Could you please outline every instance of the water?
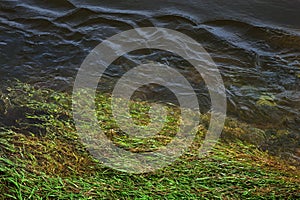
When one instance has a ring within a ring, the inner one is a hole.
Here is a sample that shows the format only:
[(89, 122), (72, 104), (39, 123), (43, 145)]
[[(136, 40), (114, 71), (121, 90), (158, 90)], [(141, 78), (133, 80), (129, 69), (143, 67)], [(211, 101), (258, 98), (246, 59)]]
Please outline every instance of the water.
[[(266, 1), (255, 0), (250, 2), (232, 0), (220, 2), (216, 0), (210, 1), (191, 0), (187, 1), (171, 0), (162, 1), (154, 0), (150, 1), (142, 0), (131, 1), (91, 0), (87, 1), (69, 0), (55, 0), (49, 1), (35, 0), (5, 1), (1, 0), (0, 5), (0, 73), (1, 85), (15, 78), (45, 87), (49, 87), (60, 90), (71, 91), (78, 68), (87, 54), (98, 44), (105, 39), (119, 32), (133, 28), (151, 26), (170, 28), (186, 34), (199, 42), (210, 54), (216, 63), (223, 77), (227, 91), (228, 101), (228, 113), (242, 120), (264, 127), (274, 127), (288, 129), (296, 135), (300, 135), (300, 13), (300, 1), (284, 1), (280, 0)], [(165, 52), (144, 50), (135, 52), (114, 62), (99, 85), (102, 90), (111, 90), (115, 82), (127, 70), (146, 60), (151, 60), (170, 65), (178, 70), (188, 78), (192, 85), (196, 87), (200, 102), (204, 110), (209, 110), (210, 101), (205, 85), (200, 76), (195, 74), (192, 67), (181, 59)], [(141, 87), (140, 96), (159, 98), (168, 101), (174, 101), (172, 95), (164, 88), (156, 86)]]

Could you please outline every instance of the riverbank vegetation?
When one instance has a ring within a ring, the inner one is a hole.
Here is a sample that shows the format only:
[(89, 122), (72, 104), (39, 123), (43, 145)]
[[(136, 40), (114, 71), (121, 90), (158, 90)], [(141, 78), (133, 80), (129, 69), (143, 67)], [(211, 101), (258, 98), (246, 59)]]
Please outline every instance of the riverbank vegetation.
[[(206, 132), (209, 120), (208, 114), (202, 116), (197, 135), (195, 140), (187, 152), (169, 166), (149, 173), (141, 174), (130, 174), (112, 169), (107, 167), (92, 157), (82, 143), (75, 129), (71, 107), (71, 95), (47, 89), (36, 88), (28, 84), (18, 83), (1, 92), (0, 109), (0, 199), (128, 199), (132, 198), (141, 199), (177, 199), (181, 198), (194, 199), (204, 198), (213, 199), (295, 199), (300, 198), (300, 178), (299, 166), (271, 155), (266, 151), (262, 151), (261, 147), (270, 136), (265, 130), (259, 129), (231, 118), (227, 119), (220, 141), (215, 146), (205, 157), (199, 157), (197, 149), (201, 146), (201, 138)], [(168, 115), (168, 123), (163, 131), (164, 139), (156, 140), (133, 140), (120, 131), (115, 123), (111, 118), (110, 99), (109, 95), (98, 93), (96, 98), (98, 115), (101, 127), (107, 135), (116, 145), (133, 152), (145, 151), (146, 148), (155, 149), (165, 144), (172, 138), (178, 122), (178, 109), (172, 105), (168, 108), (173, 115)], [(132, 102), (132, 118), (146, 125), (149, 117), (146, 113), (150, 106), (144, 102)], [(279, 135), (287, 134), (283, 131), (278, 130)], [(273, 138), (278, 136), (272, 134)]]

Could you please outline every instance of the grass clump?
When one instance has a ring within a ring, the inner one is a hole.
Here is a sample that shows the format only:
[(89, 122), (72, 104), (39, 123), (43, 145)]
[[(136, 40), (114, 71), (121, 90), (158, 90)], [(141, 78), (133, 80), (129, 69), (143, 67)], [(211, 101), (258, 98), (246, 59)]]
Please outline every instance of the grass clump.
[[(266, 137), (265, 132), (232, 119), (227, 119), (221, 140), (208, 155), (199, 159), (197, 150), (201, 143), (201, 139), (206, 130), (209, 120), (209, 115), (203, 115), (196, 139), (188, 151), (171, 165), (153, 172), (137, 175), (120, 172), (106, 167), (90, 155), (82, 144), (77, 134), (72, 120), (71, 103), (71, 97), (67, 94), (45, 89), (38, 89), (26, 84), (20, 83), (2, 93), (1, 101), (2, 105), (0, 116), (2, 127), (0, 134), (0, 199), (144, 199), (242, 199), (295, 199), (300, 198), (299, 193), (300, 189), (299, 168), (290, 165), (279, 159), (259, 150), (257, 146), (261, 144)], [(154, 150), (166, 144), (173, 136), (179, 121), (177, 108), (170, 106), (168, 111), (167, 122), (162, 131), (156, 139), (154, 135), (152, 140), (145, 138), (132, 138), (121, 131), (111, 116), (110, 97), (104, 94), (98, 94), (96, 99), (99, 124), (104, 129), (107, 136), (116, 144), (129, 151), (140, 152), (147, 150)], [(149, 123), (148, 109), (150, 105), (143, 102), (132, 102), (131, 116), (141, 125)], [(257, 138), (252, 139), (251, 134)]]

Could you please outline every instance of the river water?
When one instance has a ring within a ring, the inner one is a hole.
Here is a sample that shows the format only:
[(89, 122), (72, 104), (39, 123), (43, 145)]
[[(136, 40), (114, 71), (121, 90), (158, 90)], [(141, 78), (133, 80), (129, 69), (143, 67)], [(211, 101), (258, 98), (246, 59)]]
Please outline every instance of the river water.
[[(173, 0), (134, 0), (130, 1), (94, 0), (83, 1), (75, 0), (30, 0), (8, 1), (0, 0), (0, 79), (2, 85), (15, 78), (41, 86), (53, 88), (59, 90), (71, 91), (77, 71), (84, 59), (92, 49), (102, 41), (113, 35), (132, 28), (153, 26), (173, 29), (186, 34), (200, 43), (212, 57), (221, 72), (226, 88), (229, 114), (249, 123), (264, 127), (274, 127), (287, 129), (295, 135), (300, 135), (300, 6), (300, 0), (282, 0), (256, 0), (250, 1), (238, 0), (217, 1), (189, 0), (185, 1)], [(199, 96), (199, 100), (204, 110), (209, 109), (210, 101), (205, 85), (200, 75), (196, 74), (192, 67), (181, 58), (158, 50), (148, 51), (136, 51), (130, 56), (120, 58), (114, 62), (106, 72), (106, 76), (100, 82), (99, 87), (103, 90), (111, 90), (116, 82), (127, 70), (146, 59), (166, 64), (173, 67), (186, 76), (193, 86)], [(155, 85), (142, 88), (140, 92), (146, 98), (152, 97), (167, 101), (173, 101), (173, 95), (164, 88)]]

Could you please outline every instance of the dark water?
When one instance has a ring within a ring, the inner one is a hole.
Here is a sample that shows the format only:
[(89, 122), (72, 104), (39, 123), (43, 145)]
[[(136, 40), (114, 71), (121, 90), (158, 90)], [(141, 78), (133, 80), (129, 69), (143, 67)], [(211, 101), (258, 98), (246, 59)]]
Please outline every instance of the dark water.
[[(14, 78), (33, 83), (41, 86), (70, 91), (78, 69), (83, 60), (91, 50), (103, 40), (117, 33), (133, 28), (151, 26), (170, 28), (186, 34), (201, 43), (217, 64), (224, 80), (227, 91), (228, 101), (228, 113), (248, 122), (264, 127), (273, 126), (280, 128), (288, 129), (296, 135), (300, 133), (300, 1), (294, 0), (238, 1), (234, 0), (224, 1), (208, 1), (194, 0), (182, 1), (176, 0), (152, 1), (140, 0), (127, 1), (95, 0), (84, 1), (72, 0), (32, 0), (6, 1), (0, 0), (0, 78), (2, 84)], [(118, 60), (107, 70), (105, 79), (101, 81), (100, 86), (103, 90), (110, 90), (117, 79), (129, 68), (145, 60), (154, 60), (174, 67), (186, 76), (197, 90), (201, 104), (209, 109), (210, 100), (201, 77), (195, 74), (191, 66), (180, 58), (161, 51), (150, 51), (144, 50)], [(143, 88), (146, 96), (159, 96), (165, 100), (172, 99), (170, 93), (162, 94), (164, 88), (150, 86)]]

